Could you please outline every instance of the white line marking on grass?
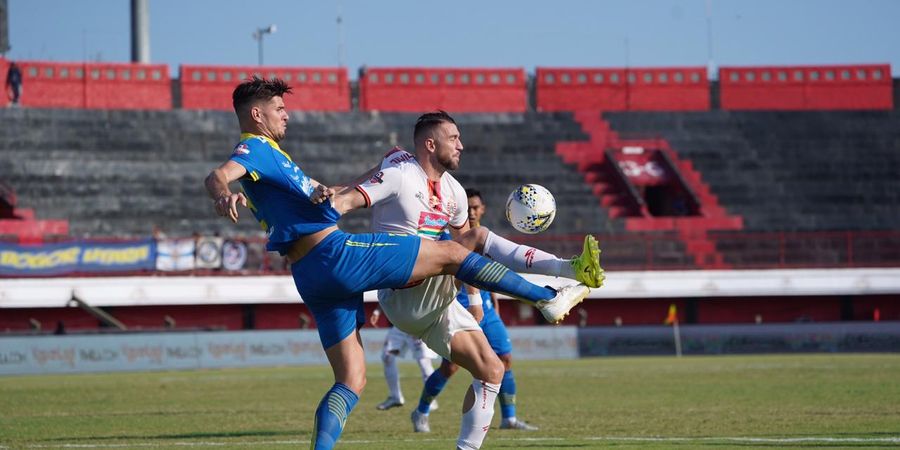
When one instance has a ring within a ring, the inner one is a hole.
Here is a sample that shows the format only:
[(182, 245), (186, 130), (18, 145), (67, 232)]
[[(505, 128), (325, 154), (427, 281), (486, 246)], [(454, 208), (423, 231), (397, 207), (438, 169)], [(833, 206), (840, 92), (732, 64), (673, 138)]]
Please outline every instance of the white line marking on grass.
[(900, 436), (894, 437), (875, 437), (871, 438), (861, 437), (789, 437), (777, 438), (755, 437), (731, 437), (727, 436), (715, 437), (640, 437), (618, 436), (602, 436), (598, 437), (584, 437), (583, 440), (627, 441), (650, 442), (674, 442), (723, 441), (747, 443), (900, 443)]
[[(821, 444), (850, 443), (879, 444), (883, 443), (900, 444), (900, 436), (886, 437), (821, 437), (817, 436), (803, 437), (740, 437), (730, 436), (708, 437), (620, 436), (568, 437), (519, 437), (515, 438), (501, 437), (493, 438), (489, 436), (489, 441), (515, 442), (582, 441), (635, 442), (711, 442), (719, 441), (752, 444), (779, 444), (802, 443)], [(245, 447), (282, 445), (287, 446), (308, 445), (310, 440), (269, 440), (265, 441), (202, 441), (180, 442), (149, 442), (82, 444), (67, 443), (59, 444), (41, 444), (29, 445), (28, 448), (66, 448), (81, 449), (104, 448), (123, 448), (192, 447), (207, 447), (238, 446)], [(342, 445), (365, 445), (395, 442), (448, 442), (454, 439), (435, 439), (340, 439)], [(0, 445), (0, 449), (9, 448)]]

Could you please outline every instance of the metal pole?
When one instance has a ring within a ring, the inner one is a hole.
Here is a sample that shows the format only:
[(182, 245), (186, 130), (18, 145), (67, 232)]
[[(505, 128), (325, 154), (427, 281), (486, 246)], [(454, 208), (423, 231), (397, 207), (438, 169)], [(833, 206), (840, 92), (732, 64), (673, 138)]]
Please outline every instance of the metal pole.
[(263, 31), (261, 28), (258, 32), (258, 65), (261, 66), (263, 65)]
[(131, 0), (131, 61), (138, 63), (150, 63), (150, 58), (149, 12), (148, 0)]
[(708, 62), (708, 80), (717, 79), (716, 70), (713, 58), (713, 42), (712, 19), (712, 0), (706, 0), (706, 15)]

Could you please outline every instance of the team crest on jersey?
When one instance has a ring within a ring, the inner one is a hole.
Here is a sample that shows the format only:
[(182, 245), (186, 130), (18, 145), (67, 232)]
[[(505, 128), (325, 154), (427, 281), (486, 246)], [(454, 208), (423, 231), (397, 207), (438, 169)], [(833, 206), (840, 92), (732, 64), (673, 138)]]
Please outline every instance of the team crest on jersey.
[(455, 200), (451, 199), (449, 199), (446, 203), (446, 213), (451, 216), (455, 215), (458, 209), (458, 205)]
[(244, 143), (239, 143), (235, 148), (233, 154), (236, 155), (242, 155), (249, 154), (250, 152), (249, 147)]
[(381, 171), (374, 175), (369, 179), (369, 183), (374, 184), (379, 184), (383, 183), (383, 172)]

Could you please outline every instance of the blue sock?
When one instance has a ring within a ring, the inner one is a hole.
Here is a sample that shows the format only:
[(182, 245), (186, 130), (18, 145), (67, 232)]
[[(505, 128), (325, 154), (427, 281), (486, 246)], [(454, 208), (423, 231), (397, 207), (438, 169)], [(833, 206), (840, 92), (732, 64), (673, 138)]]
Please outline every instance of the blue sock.
[(456, 275), (458, 279), (479, 289), (500, 293), (533, 303), (542, 300), (552, 299), (557, 293), (549, 287), (542, 287), (531, 283), (501, 264), (490, 260), (472, 251), (465, 259)]
[(426, 381), (424, 385), (417, 409), (420, 413), (427, 414), (429, 413), (431, 403), (441, 392), (447, 383), (448, 379), (442, 374), (440, 370), (435, 370)]
[(501, 408), (501, 414), (503, 419), (516, 417), (516, 385), (512, 370), (507, 370), (504, 374), (498, 396)]
[(314, 433), (312, 437), (312, 450), (329, 450), (333, 448), (340, 436), (347, 418), (359, 399), (358, 395), (342, 383), (335, 383), (322, 399), (315, 413)]

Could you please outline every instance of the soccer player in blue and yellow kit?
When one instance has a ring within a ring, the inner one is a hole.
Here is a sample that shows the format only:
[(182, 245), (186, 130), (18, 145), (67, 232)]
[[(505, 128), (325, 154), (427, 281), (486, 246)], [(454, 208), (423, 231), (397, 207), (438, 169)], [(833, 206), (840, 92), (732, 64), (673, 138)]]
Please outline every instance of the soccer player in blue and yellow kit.
[[(284, 255), (289, 263), (298, 292), (315, 317), (320, 339), (334, 373), (335, 383), (322, 398), (316, 411), (312, 442), (312, 449), (332, 449), (339, 437), (349, 414), (356, 404), (366, 382), (364, 353), (358, 329), (364, 324), (363, 291), (401, 287), (437, 275), (447, 274), (480, 289), (502, 293), (533, 304), (556, 321), (561, 319), (589, 293), (589, 288), (580, 283), (556, 290), (531, 284), (504, 266), (468, 250), (457, 242), (423, 240), (416, 236), (381, 233), (349, 234), (339, 230), (336, 223), (341, 214), (328, 202), (313, 203), (310, 199), (314, 192), (328, 189), (308, 176), (279, 145), (286, 133), (288, 118), (283, 96), (292, 90), (284, 81), (277, 79), (266, 80), (255, 77), (238, 85), (233, 92), (233, 104), (241, 130), (240, 140), (230, 158), (207, 176), (205, 185), (219, 215), (238, 222), (238, 203), (249, 208), (268, 235), (267, 249)], [(240, 181), (242, 192), (232, 192), (228, 185)], [(498, 376), (483, 381), (498, 384), (502, 379)]]
[[(512, 347), (507, 330), (497, 311), (496, 295), (484, 290), (477, 294), (470, 294), (462, 288), (456, 299), (476, 317), (481, 317), (479, 323), (491, 347), (504, 364), (504, 373), (498, 396), (500, 403), (502, 418), (500, 428), (532, 431), (539, 429), (516, 417), (516, 384), (512, 369)], [(457, 365), (444, 358), (439, 369), (433, 372), (425, 382), (417, 409), (420, 414), (427, 416), (431, 409), (431, 405), (444, 388), (449, 379), (458, 369)], [(478, 228), (486, 209), (481, 193), (477, 190), (466, 188), (466, 194), (468, 201), (468, 220), (472, 229)], [(470, 302), (469, 295), (480, 295), (481, 305), (477, 306), (478, 300)]]

